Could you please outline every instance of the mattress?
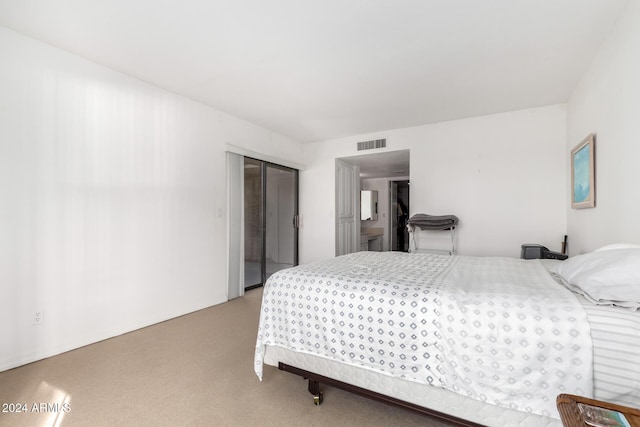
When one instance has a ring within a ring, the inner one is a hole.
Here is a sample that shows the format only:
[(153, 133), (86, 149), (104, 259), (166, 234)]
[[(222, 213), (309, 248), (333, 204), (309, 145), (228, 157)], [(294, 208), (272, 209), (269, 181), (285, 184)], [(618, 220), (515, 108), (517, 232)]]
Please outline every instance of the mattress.
[[(275, 366), (280, 362), (385, 395), (389, 396), (433, 410), (491, 427), (517, 426), (522, 427), (562, 427), (559, 419), (514, 410), (482, 402), (442, 388), (401, 379), (368, 370), (352, 365), (348, 365), (335, 361), (305, 353), (301, 353), (275, 346), (267, 346), (265, 350), (264, 359), (265, 364)], [(312, 402), (311, 395), (305, 393), (305, 398)], [(332, 404), (329, 400), (323, 404)], [(456, 408), (454, 412), (450, 408)]]

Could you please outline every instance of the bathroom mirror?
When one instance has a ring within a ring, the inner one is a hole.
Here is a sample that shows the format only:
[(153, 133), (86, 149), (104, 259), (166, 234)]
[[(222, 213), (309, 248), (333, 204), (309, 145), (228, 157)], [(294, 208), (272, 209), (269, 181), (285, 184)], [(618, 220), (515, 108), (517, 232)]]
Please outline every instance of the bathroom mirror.
[(374, 190), (373, 191), (367, 190), (361, 190), (361, 220), (370, 220), (374, 221), (378, 219), (378, 192)]

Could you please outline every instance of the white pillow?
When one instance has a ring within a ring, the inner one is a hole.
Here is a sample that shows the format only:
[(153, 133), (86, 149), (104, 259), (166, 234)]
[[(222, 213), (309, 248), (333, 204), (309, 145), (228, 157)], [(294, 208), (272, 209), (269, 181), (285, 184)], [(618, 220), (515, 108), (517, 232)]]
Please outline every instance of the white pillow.
[(619, 249), (611, 248), (571, 257), (557, 265), (556, 272), (572, 288), (582, 293), (599, 304), (611, 304), (634, 308), (640, 307), (640, 248), (623, 248)]

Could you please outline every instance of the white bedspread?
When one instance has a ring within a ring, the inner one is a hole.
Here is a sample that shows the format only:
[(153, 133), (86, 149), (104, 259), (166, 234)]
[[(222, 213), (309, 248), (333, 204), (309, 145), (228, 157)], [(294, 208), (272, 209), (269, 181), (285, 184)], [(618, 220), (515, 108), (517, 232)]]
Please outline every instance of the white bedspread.
[(330, 260), (301, 266), (274, 273), (265, 286), (255, 356), (255, 372), (262, 379), (264, 345), (274, 345), (339, 361), (414, 381), (442, 387), (479, 400), (518, 410), (556, 417), (555, 398), (559, 393), (572, 393), (587, 396), (592, 394), (592, 353), (589, 326), (584, 310), (570, 291), (558, 285), (539, 261), (504, 258), (483, 258), (416, 253), (380, 252), (359, 252)]

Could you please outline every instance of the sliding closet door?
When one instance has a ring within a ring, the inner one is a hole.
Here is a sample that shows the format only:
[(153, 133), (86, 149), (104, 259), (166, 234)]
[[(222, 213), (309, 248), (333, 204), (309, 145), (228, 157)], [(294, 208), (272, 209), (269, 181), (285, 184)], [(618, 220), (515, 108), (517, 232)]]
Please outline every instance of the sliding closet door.
[(263, 189), (263, 162), (245, 157), (244, 162), (244, 251), (245, 255), (244, 264), (244, 269), (245, 289), (257, 286), (263, 283), (264, 270), (264, 261), (263, 252), (264, 242), (263, 238), (264, 230), (263, 222), (264, 224), (263, 206), (264, 202)]
[(262, 285), (276, 271), (297, 265), (298, 239), (297, 216), (298, 204), (297, 200), (298, 186), (298, 175), (296, 170), (245, 157), (244, 172), (244, 209), (245, 289)]
[(297, 184), (296, 180), (297, 174), (295, 170), (266, 163), (266, 203), (265, 254), (266, 268), (265, 281), (274, 273), (282, 269), (291, 267), (297, 264)]

